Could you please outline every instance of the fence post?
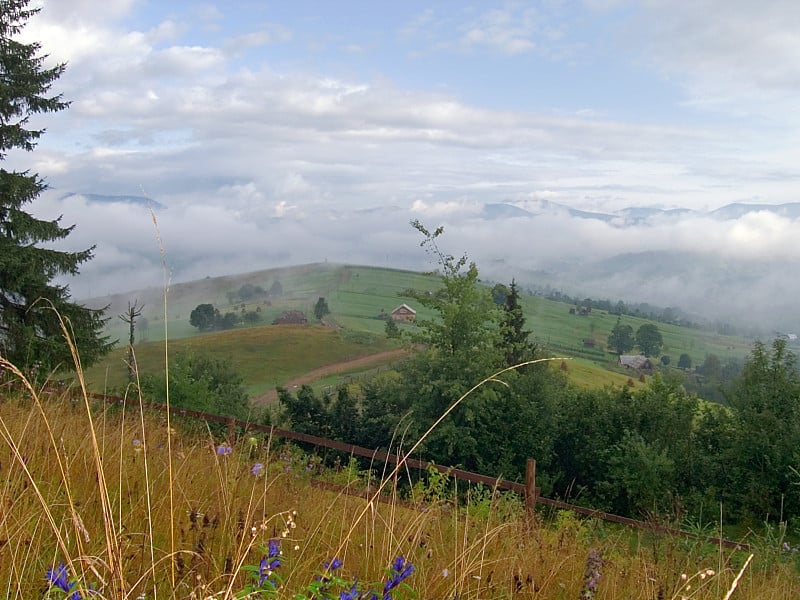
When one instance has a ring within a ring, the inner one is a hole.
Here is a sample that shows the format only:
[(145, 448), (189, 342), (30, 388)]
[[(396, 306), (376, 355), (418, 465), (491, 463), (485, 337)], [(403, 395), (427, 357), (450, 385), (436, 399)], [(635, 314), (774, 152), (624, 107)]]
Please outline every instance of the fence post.
[(227, 422), (227, 440), (229, 445), (233, 445), (234, 441), (235, 423), (235, 418), (229, 418)]
[(535, 506), (537, 501), (536, 486), (536, 460), (529, 458), (526, 463), (525, 492), (526, 515), (530, 521), (535, 513)]

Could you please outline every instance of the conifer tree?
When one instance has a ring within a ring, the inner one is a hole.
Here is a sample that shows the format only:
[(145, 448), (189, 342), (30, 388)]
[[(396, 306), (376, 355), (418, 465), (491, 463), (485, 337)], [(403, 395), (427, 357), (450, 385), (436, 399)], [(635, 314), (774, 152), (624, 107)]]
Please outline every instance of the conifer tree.
[(519, 293), (516, 282), (512, 280), (503, 305), (504, 311), (502, 321), (502, 346), (507, 366), (517, 365), (532, 358), (535, 350), (535, 345), (529, 342), (528, 338), (531, 332), (524, 329), (525, 325), (525, 318), (519, 302)]
[(68, 286), (52, 283), (57, 276), (77, 274), (80, 265), (91, 258), (94, 248), (76, 252), (53, 250), (53, 243), (66, 238), (74, 227), (63, 227), (58, 219), (50, 221), (37, 219), (24, 210), (47, 186), (36, 173), (11, 171), (2, 167), (11, 150), (31, 152), (45, 130), (29, 128), (30, 117), (35, 114), (56, 112), (67, 108), (68, 104), (60, 94), (51, 95), (49, 90), (65, 69), (64, 63), (45, 69), (46, 55), (41, 55), (39, 43), (25, 44), (16, 39), (28, 20), (40, 9), (28, 9), (29, 0), (0, 0), (0, 356), (22, 368), (38, 366), (44, 374), (59, 366), (70, 366), (72, 362), (69, 348), (62, 334), (59, 315), (68, 323), (84, 364), (91, 363), (111, 347), (100, 332), (104, 322), (102, 311), (89, 309), (71, 301)]

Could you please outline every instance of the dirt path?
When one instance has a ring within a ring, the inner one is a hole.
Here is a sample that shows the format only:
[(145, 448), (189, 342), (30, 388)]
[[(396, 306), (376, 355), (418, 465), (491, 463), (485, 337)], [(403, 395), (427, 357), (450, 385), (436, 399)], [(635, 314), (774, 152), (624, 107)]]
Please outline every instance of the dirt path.
[[(346, 372), (402, 357), (408, 354), (408, 350), (403, 349), (386, 351), (364, 356), (351, 360), (330, 364), (313, 370), (283, 384), (282, 387), (291, 390), (304, 384), (308, 384), (327, 376), (338, 373)], [(255, 405), (266, 405), (277, 401), (277, 393), (276, 389), (271, 390), (259, 396), (251, 398), (251, 402)]]

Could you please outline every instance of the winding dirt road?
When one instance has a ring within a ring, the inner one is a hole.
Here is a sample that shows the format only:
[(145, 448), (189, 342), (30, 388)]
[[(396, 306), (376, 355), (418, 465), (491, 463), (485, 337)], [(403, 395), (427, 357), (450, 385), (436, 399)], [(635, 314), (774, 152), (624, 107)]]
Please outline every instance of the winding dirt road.
[[(329, 375), (351, 371), (370, 366), (377, 363), (387, 362), (407, 355), (409, 351), (405, 348), (396, 350), (386, 351), (364, 356), (354, 359), (331, 364), (315, 369), (283, 384), (282, 387), (291, 390), (304, 384), (309, 384)], [(277, 399), (277, 392), (274, 388), (264, 394), (251, 398), (251, 404), (256, 405), (264, 405), (274, 403)]]

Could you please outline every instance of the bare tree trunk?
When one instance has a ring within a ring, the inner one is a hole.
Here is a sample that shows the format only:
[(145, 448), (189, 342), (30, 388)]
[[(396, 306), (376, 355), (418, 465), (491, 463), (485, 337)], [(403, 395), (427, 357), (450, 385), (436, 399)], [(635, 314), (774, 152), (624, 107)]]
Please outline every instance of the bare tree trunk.
[(138, 299), (132, 304), (128, 301), (128, 311), (118, 316), (121, 320), (129, 324), (130, 332), (128, 350), (128, 374), (129, 382), (134, 382), (136, 378), (136, 367), (134, 363), (134, 352), (133, 347), (135, 340), (135, 322), (137, 317), (141, 316), (144, 305), (137, 307)]

